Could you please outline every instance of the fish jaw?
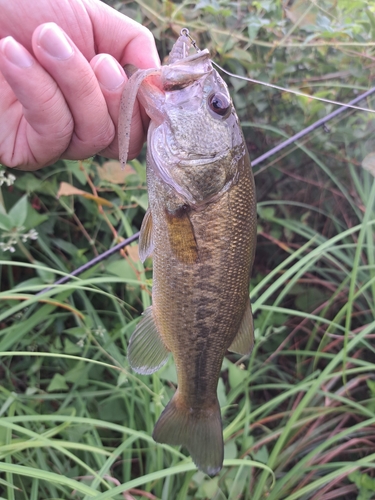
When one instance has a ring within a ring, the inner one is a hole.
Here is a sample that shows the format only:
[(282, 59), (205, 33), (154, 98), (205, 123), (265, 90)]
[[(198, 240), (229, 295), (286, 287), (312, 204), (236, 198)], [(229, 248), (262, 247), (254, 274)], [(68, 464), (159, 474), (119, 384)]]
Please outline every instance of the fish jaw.
[(157, 70), (139, 70), (131, 75), (131, 79), (141, 79), (144, 74), (144, 78), (139, 88), (137, 97), (152, 121), (157, 124), (164, 122), (168, 117), (167, 111), (165, 107), (168, 92), (182, 89), (190, 86), (212, 71), (212, 67), (209, 58), (209, 52), (206, 50), (170, 65), (161, 67)]
[(189, 56), (189, 52), (191, 47), (191, 39), (188, 35), (188, 31), (186, 30), (182, 30), (180, 36), (174, 44), (169, 55), (168, 60), (168, 64), (172, 64), (177, 61), (185, 58)]
[[(226, 84), (213, 68), (209, 56), (209, 51), (206, 49), (196, 54), (178, 59), (176, 55), (172, 58), (174, 62), (157, 70), (140, 70), (131, 76), (129, 83), (131, 88), (139, 87), (138, 98), (151, 119), (148, 135), (148, 144), (154, 164), (163, 181), (173, 187), (186, 203), (197, 208), (203, 204), (212, 201), (227, 190), (235, 179), (236, 160), (244, 154), (244, 143)], [(227, 104), (227, 111), (224, 116), (214, 110), (212, 103), (218, 95)], [(185, 36), (181, 45), (185, 47)], [(187, 53), (184, 48), (181, 53)]]
[(165, 91), (173, 91), (182, 89), (193, 84), (197, 80), (213, 71), (212, 65), (209, 56), (210, 56), (209, 51), (206, 49), (196, 54), (192, 55), (161, 68), (161, 78), (163, 87)]

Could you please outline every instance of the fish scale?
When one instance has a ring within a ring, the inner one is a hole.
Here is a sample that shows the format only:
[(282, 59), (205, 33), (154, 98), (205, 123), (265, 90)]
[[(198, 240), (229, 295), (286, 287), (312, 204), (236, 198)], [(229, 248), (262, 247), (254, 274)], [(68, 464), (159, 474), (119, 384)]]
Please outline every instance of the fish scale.
[[(245, 142), (226, 85), (212, 66), (207, 49), (189, 57), (186, 49), (186, 36), (177, 41), (168, 65), (161, 68), (157, 79), (157, 70), (142, 70), (144, 74), (137, 72), (130, 80), (130, 91), (137, 90), (139, 99), (151, 118), (148, 135), (147, 172), (149, 207), (141, 228), (140, 255), (143, 260), (152, 253), (153, 259), (152, 307), (147, 309), (131, 338), (128, 353), (130, 364), (137, 373), (149, 374), (161, 368), (171, 351), (176, 365), (178, 381), (177, 391), (156, 423), (153, 435), (157, 442), (186, 446), (199, 469), (213, 476), (221, 469), (223, 460), (223, 442), (220, 409), (217, 397), (217, 386), (223, 359), (228, 349), (241, 354), (249, 354), (253, 346), (253, 327), (249, 291), (250, 274), (254, 256), (256, 235), (256, 206), (254, 181)], [(132, 100), (125, 94), (124, 103)]]

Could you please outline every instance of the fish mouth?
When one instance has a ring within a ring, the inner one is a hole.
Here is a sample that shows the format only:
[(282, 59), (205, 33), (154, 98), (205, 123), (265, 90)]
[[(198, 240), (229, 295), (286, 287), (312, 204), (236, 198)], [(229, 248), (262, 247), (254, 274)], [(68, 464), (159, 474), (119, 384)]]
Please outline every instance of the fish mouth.
[(161, 86), (164, 91), (171, 91), (180, 90), (193, 84), (194, 82), (211, 73), (213, 69), (209, 56), (210, 56), (208, 49), (204, 49), (198, 53), (179, 59), (168, 65), (162, 67), (161, 76)]
[(172, 66), (173, 64), (180, 63), (185, 63), (189, 64), (191, 62), (195, 62), (200, 59), (208, 59), (210, 54), (208, 49), (206, 47), (205, 49), (179, 60), (169, 65)]

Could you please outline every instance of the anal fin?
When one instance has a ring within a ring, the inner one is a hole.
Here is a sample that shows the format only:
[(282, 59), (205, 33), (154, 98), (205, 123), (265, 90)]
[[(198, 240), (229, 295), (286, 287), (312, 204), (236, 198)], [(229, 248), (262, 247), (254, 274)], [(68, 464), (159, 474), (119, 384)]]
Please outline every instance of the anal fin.
[(128, 351), (128, 358), (131, 368), (136, 372), (144, 375), (154, 373), (165, 364), (168, 358), (169, 352), (160, 335), (156, 326), (152, 311), (152, 307), (148, 307), (143, 313), (143, 317), (132, 334), (129, 344)]
[(153, 224), (152, 223), (152, 217), (151, 213), (150, 208), (148, 208), (143, 219), (140, 232), (139, 243), (139, 257), (143, 263), (146, 259), (146, 258), (150, 256), (153, 251), (153, 247), (152, 228)]
[(254, 334), (253, 319), (250, 300), (249, 298), (245, 311), (239, 330), (228, 350), (242, 355), (249, 355), (252, 351), (254, 344)]

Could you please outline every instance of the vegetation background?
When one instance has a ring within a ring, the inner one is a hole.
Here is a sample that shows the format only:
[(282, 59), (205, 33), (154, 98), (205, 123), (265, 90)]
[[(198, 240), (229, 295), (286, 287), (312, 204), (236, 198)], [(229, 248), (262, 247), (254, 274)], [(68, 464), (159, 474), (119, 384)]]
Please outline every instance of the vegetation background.
[[(98, 157), (80, 162), (62, 161), (33, 174), (0, 169), (0, 497), (7, 500), (106, 499), (170, 499), (367, 500), (375, 497), (375, 238), (375, 115), (350, 109), (327, 125), (255, 168), (258, 198), (259, 236), (251, 290), (256, 330), (256, 347), (250, 359), (227, 356), (218, 388), (224, 423), (226, 461), (220, 474), (212, 479), (197, 471), (183, 450), (155, 444), (150, 436), (155, 422), (175, 389), (176, 377), (172, 360), (154, 376), (142, 377), (130, 372), (126, 358), (126, 345), (142, 311), (151, 303), (152, 261), (140, 264), (136, 243), (67, 284), (53, 288), (39, 297), (36, 293), (139, 229), (147, 204), (144, 154), (121, 172), (117, 162)], [(117, 9), (149, 27), (154, 33), (162, 59), (167, 55), (181, 28), (187, 26), (200, 47), (209, 47), (214, 60), (232, 72), (302, 91), (309, 95), (346, 102), (371, 87), (375, 72), (375, 3), (371, 0), (201, 0), (197, 1), (139, 0), (110, 3)], [(252, 159), (330, 112), (336, 106), (236, 79), (228, 79)], [(374, 101), (370, 97), (360, 105), (374, 109)]]

